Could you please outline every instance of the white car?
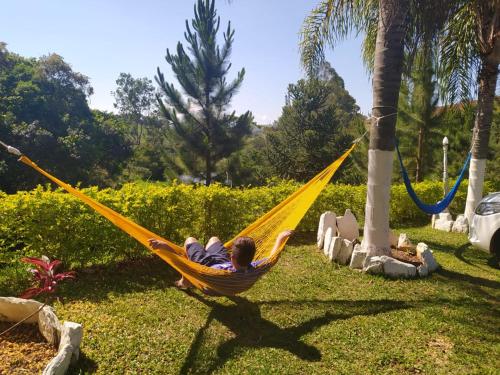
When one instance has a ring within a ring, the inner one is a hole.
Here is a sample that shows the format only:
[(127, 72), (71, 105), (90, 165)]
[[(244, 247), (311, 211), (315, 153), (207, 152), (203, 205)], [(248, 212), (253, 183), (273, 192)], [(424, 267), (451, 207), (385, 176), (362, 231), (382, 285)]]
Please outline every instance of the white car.
[(484, 197), (477, 206), (471, 221), (469, 233), (469, 240), (472, 245), (495, 256), (499, 259), (500, 257), (500, 192), (495, 192)]

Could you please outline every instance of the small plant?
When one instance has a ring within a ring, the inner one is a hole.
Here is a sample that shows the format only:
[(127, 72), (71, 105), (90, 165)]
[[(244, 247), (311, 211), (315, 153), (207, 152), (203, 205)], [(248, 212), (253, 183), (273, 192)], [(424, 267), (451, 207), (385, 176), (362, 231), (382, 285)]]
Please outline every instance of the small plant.
[[(59, 282), (66, 279), (74, 279), (77, 274), (73, 271), (57, 273), (55, 272), (56, 268), (60, 266), (62, 262), (58, 260), (50, 261), (49, 257), (43, 256), (41, 258), (29, 257), (25, 257), (20, 260), (24, 262), (35, 265), (36, 268), (33, 268), (28, 271), (32, 274), (35, 286), (27, 289), (20, 295), (20, 298), (30, 299), (46, 293), (52, 297), (57, 298), (55, 295)], [(47, 305), (48, 301), (46, 300), (36, 311), (27, 316), (4, 331), (0, 333), (0, 336), (4, 335), (43, 309), (43, 307)]]
[(59, 282), (66, 279), (74, 279), (76, 275), (75, 271), (57, 273), (55, 272), (56, 268), (60, 266), (62, 262), (59, 260), (50, 261), (49, 257), (43, 256), (41, 258), (25, 257), (20, 260), (24, 262), (35, 265), (36, 268), (28, 270), (32, 273), (34, 282), (39, 285), (27, 289), (21, 294), (20, 298), (30, 299), (45, 293), (53, 295), (55, 294)]

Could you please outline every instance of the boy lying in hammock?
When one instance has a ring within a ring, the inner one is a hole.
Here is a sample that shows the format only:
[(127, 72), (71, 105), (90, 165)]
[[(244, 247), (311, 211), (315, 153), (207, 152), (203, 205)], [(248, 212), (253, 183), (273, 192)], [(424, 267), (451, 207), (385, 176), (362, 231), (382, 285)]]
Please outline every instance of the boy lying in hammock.
[[(195, 237), (188, 237), (184, 244), (187, 258), (198, 263), (215, 269), (228, 270), (234, 272), (252, 272), (258, 264), (264, 260), (253, 261), (256, 249), (254, 240), (250, 237), (238, 237), (233, 243), (231, 254), (224, 246), (220, 239), (216, 237), (211, 237), (204, 248)], [(273, 255), (293, 232), (292, 230), (285, 230), (278, 235), (274, 246), (270, 255)], [(153, 249), (171, 250), (168, 244), (163, 241), (152, 238), (148, 240)], [(185, 289), (191, 287), (191, 283), (182, 277), (175, 284), (178, 288)]]

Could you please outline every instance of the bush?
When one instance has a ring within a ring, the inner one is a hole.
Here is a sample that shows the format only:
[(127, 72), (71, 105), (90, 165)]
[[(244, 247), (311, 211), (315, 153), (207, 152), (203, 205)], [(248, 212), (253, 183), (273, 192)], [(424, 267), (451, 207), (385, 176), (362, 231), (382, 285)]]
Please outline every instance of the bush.
[[(0, 193), (0, 265), (12, 264), (22, 256), (37, 256), (44, 255), (61, 260), (72, 267), (99, 264), (145, 255), (148, 250), (75, 198), (61, 191), (39, 186), (36, 190), (9, 195)], [(133, 183), (125, 185), (119, 190), (90, 188), (84, 190), (85, 193), (154, 232), (179, 243), (189, 235), (194, 235), (205, 242), (212, 234), (228, 240), (295, 190), (299, 185), (292, 182), (279, 182), (266, 187), (235, 189), (213, 184), (209, 187), (178, 184)], [(315, 231), (320, 214), (328, 209), (340, 215), (349, 207), (362, 224), (366, 194), (366, 186), (356, 186), (329, 184), (303, 219), (298, 229), (302, 231)], [(392, 226), (417, 225), (430, 222), (430, 218), (416, 207), (408, 195), (404, 185), (392, 185), (390, 218)], [(423, 182), (415, 185), (416, 192), (423, 201), (432, 203), (442, 198), (442, 185), (438, 182)], [(465, 180), (451, 206), (452, 213), (464, 212), (467, 184)], [(498, 190), (498, 186), (486, 182), (485, 192)]]

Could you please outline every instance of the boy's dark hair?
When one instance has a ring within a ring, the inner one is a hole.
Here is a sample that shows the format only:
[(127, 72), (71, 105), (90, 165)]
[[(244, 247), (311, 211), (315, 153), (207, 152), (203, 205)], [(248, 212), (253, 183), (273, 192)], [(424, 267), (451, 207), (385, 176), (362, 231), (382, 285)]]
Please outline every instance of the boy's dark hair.
[(256, 248), (255, 243), (253, 239), (249, 237), (238, 237), (233, 244), (232, 251), (232, 255), (236, 261), (240, 266), (245, 267), (249, 266), (253, 259), (255, 255)]

